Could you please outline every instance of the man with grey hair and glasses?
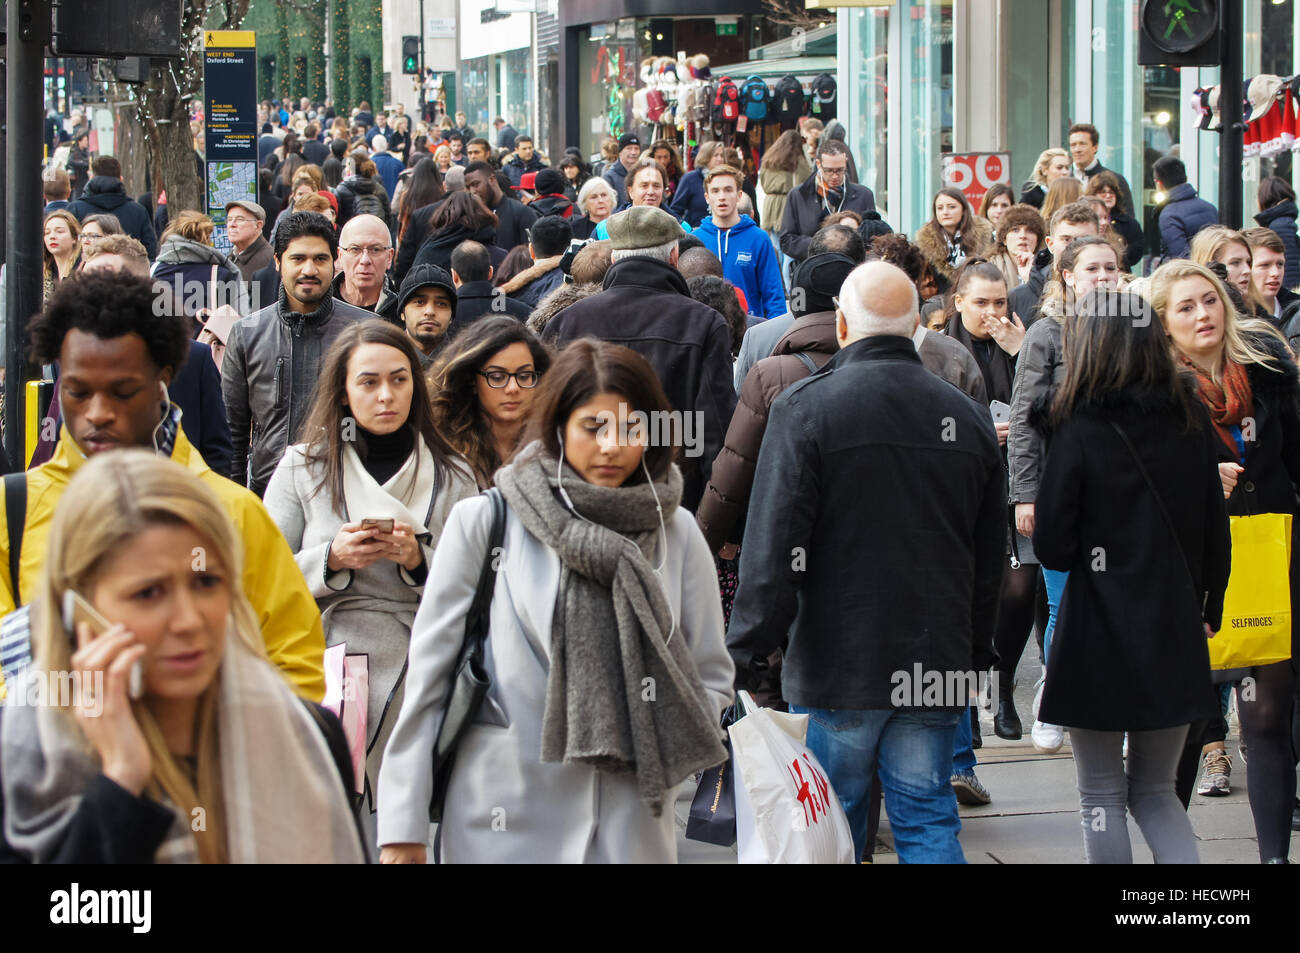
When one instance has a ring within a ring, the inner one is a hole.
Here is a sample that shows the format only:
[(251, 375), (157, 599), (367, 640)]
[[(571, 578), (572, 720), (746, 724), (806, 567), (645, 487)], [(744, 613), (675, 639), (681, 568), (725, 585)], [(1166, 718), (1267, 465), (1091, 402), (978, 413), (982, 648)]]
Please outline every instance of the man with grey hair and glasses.
[(737, 401), (731, 382), (731, 333), (725, 319), (714, 309), (691, 298), (686, 282), (676, 268), (681, 227), (673, 216), (654, 206), (636, 206), (610, 217), (608, 229), (612, 246), (612, 264), (605, 277), (604, 290), (564, 309), (546, 326), (545, 339), (562, 346), (575, 338), (594, 337), (628, 347), (643, 355), (654, 368), (667, 396), (698, 442), (685, 448), (679, 461), (683, 478), (682, 505), (693, 513), (700, 500)]
[(916, 287), (898, 267), (878, 260), (857, 267), (845, 280), (837, 300), (836, 333), (841, 350), (821, 371), (789, 387), (773, 403), (757, 462), (739, 574), (740, 582), (727, 636), (740, 689), (758, 683), (769, 655), (788, 638), (781, 687), (794, 712), (809, 714), (807, 740), (847, 813), (859, 858), (866, 848), (868, 793), (874, 777), (881, 784), (899, 857), (905, 863), (962, 863), (959, 811), (950, 781), (955, 730), (973, 683), (994, 664), (993, 634), (1007, 529), (1005, 472), (992, 421), (986, 409), (924, 368), (911, 339), (919, 316)]

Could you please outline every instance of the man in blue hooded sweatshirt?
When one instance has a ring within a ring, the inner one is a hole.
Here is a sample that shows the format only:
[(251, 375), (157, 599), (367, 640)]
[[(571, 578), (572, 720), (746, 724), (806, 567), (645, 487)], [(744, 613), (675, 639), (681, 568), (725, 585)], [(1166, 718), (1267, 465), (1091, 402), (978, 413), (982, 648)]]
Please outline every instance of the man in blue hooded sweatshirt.
[(769, 237), (750, 217), (739, 213), (738, 205), (741, 195), (742, 173), (729, 166), (721, 166), (705, 172), (705, 191), (712, 214), (692, 232), (716, 255), (722, 264), (724, 278), (743, 291), (751, 315), (769, 319), (789, 313), (779, 262)]

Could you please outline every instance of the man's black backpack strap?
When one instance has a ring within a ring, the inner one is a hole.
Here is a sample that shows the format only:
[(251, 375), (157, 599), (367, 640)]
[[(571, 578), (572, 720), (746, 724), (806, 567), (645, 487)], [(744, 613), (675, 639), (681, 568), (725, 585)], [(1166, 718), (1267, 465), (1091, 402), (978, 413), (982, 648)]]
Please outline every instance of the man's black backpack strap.
[(8, 567), (15, 609), (23, 604), (20, 592), (20, 563), (22, 542), (25, 528), (27, 504), (27, 475), (25, 471), (4, 475), (4, 486), (5, 508), (8, 536)]

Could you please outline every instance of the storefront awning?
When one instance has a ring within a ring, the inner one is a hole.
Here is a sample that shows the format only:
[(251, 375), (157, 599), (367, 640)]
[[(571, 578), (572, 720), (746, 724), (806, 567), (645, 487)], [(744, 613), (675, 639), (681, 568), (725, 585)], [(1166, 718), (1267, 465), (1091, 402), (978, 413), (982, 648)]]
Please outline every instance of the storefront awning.
[(771, 60), (750, 60), (740, 63), (722, 66), (711, 66), (711, 72), (714, 77), (727, 75), (739, 84), (745, 77), (756, 75), (768, 81), (790, 74), (803, 81), (810, 81), (823, 73), (836, 74), (838, 61), (836, 56), (800, 56)]

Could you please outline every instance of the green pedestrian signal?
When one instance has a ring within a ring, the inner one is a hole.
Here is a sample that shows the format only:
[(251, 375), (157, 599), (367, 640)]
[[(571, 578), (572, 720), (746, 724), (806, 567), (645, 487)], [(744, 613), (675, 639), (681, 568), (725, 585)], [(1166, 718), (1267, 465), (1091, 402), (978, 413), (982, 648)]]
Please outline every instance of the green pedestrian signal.
[(416, 36), (403, 36), (402, 41), (402, 74), (413, 75), (420, 73), (420, 38)]

